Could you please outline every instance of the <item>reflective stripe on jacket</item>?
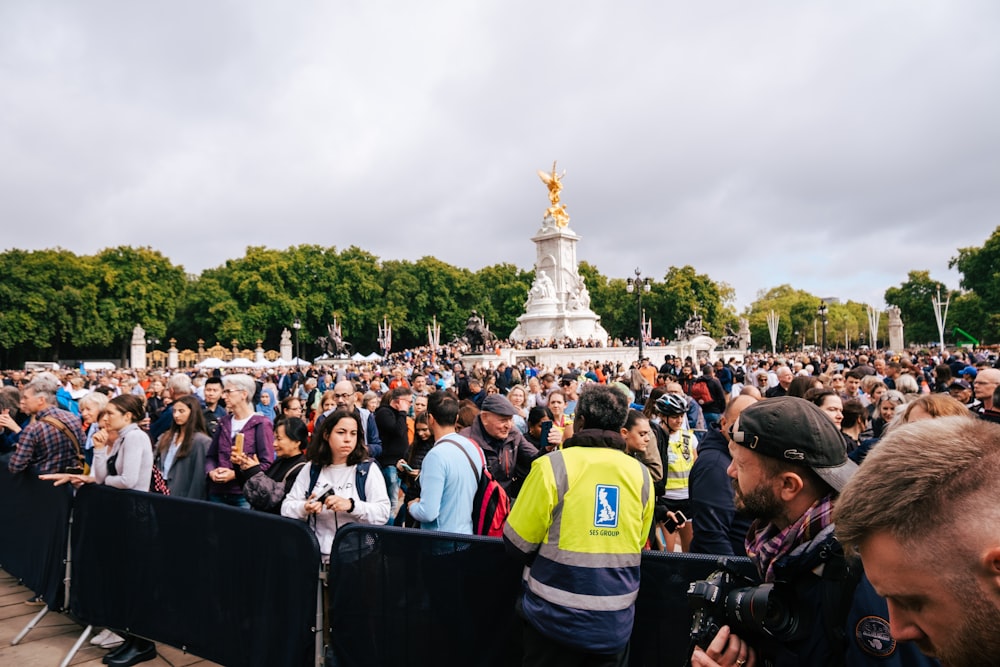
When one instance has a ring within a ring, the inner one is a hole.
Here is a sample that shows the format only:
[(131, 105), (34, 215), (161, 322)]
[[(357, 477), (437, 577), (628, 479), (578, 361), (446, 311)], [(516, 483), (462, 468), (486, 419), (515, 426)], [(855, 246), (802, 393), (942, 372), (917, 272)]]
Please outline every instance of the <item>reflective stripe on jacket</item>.
[(664, 462), (666, 485), (666, 491), (688, 488), (690, 472), (696, 457), (696, 446), (697, 442), (692, 432), (688, 430), (682, 430), (676, 439), (668, 442), (668, 460)]

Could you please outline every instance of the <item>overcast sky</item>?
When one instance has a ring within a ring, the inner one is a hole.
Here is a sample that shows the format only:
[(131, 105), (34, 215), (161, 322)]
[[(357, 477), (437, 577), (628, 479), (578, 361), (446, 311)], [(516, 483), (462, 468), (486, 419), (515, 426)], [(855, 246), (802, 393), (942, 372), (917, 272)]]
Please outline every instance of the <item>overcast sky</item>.
[(611, 277), (627, 277), (635, 267), (656, 278), (683, 264), (735, 286), (740, 309), (762, 290), (784, 283), (819, 294), (881, 305), (884, 292), (918, 268), (956, 288), (959, 277), (946, 266), (960, 247), (981, 246), (1000, 222), (1000, 5), (993, 0), (784, 2), (358, 2), (129, 2), (9, 0), (0, 4), (0, 212), (4, 249), (63, 247), (85, 255), (116, 245), (151, 245), (194, 274), (242, 255), (247, 245), (357, 245), (384, 259), (415, 260), (427, 254), (472, 270), (503, 261), (531, 269), (536, 252), (531, 241), (549, 200), (536, 172), (557, 160), (566, 173), (562, 197), (581, 240), (577, 255)]

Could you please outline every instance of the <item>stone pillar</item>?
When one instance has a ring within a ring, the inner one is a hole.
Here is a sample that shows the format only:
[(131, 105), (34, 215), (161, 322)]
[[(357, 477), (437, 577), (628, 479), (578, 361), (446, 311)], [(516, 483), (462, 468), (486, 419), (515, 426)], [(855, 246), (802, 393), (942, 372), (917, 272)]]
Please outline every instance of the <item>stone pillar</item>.
[(255, 362), (260, 363), (265, 361), (264, 352), (261, 339), (256, 339), (255, 358)]
[(905, 349), (903, 326), (900, 313), (900, 309), (896, 306), (890, 306), (888, 309), (889, 318), (888, 323), (889, 349), (893, 351), (900, 352)]
[(147, 367), (146, 358), (146, 346), (145, 331), (138, 323), (133, 330), (130, 351), (130, 368), (135, 369), (144, 369)]
[(179, 367), (179, 352), (176, 347), (176, 339), (172, 337), (169, 341), (170, 346), (167, 352), (167, 368), (174, 370)]
[(281, 333), (279, 351), (281, 361), (290, 362), (293, 357), (293, 346), (291, 338), (291, 334), (286, 326)]

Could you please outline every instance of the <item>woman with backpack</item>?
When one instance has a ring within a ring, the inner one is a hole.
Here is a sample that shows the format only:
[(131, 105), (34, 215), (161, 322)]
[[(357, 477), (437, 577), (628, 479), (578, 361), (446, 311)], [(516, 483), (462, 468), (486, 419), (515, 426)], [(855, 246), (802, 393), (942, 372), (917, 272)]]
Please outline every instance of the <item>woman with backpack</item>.
[(305, 455), (309, 465), (303, 467), (281, 505), (282, 516), (305, 520), (316, 535), (324, 563), (328, 562), (335, 535), (340, 526), (356, 522), (383, 526), (389, 518), (390, 503), (383, 476), (380, 470), (368, 456), (363, 439), (359, 436), (362, 432), (360, 419), (353, 410), (338, 409), (324, 420), (310, 442)]
[(274, 444), (276, 459), (273, 465), (263, 472), (256, 456), (233, 452), (231, 456), (234, 466), (238, 466), (237, 478), (241, 481), (244, 495), (254, 509), (279, 515), (283, 500), (291, 489), (298, 475), (307, 463), (302, 452), (308, 445), (309, 437), (307, 424), (298, 418), (287, 418), (278, 420), (274, 427)]

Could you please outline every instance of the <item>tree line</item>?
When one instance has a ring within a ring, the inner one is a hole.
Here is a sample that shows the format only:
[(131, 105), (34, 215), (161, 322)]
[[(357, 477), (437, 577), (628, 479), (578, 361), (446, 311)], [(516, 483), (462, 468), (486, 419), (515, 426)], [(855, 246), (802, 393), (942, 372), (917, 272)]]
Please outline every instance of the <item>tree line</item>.
[[(154, 248), (121, 246), (82, 256), (61, 248), (35, 251), (9, 250), (0, 254), (0, 351), (3, 367), (13, 367), (27, 359), (126, 358), (133, 327), (140, 323), (149, 335), (164, 342), (175, 337), (179, 348), (195, 348), (198, 340), (251, 347), (260, 339), (269, 350), (278, 346), (282, 330), (299, 318), (303, 357), (316, 352), (312, 343), (336, 317), (346, 338), (362, 351), (377, 349), (378, 326), (386, 319), (393, 325), (393, 349), (427, 344), (427, 326), (434, 318), (441, 326), (443, 344), (462, 333), (468, 313), (475, 308), (501, 339), (515, 327), (535, 275), (506, 262), (473, 271), (426, 256), (417, 260), (382, 260), (364, 249), (300, 245), (281, 250), (251, 245), (242, 256), (193, 276)], [(686, 266), (669, 267), (652, 281), (650, 292), (643, 295), (643, 307), (654, 337), (670, 338), (693, 312), (700, 314), (711, 335), (721, 338), (727, 326), (738, 327), (734, 288)], [(981, 248), (961, 248), (951, 262), (962, 273), (961, 289), (953, 291), (948, 320), (984, 342), (1000, 341), (1000, 226)], [(743, 315), (749, 319), (754, 348), (770, 346), (766, 318), (771, 309), (779, 314), (779, 348), (793, 348), (812, 343), (819, 297), (784, 285), (761, 292)], [(585, 261), (579, 266), (591, 295), (591, 306), (612, 338), (629, 339), (639, 334), (636, 296), (627, 292), (625, 278), (609, 278)], [(886, 290), (885, 302), (901, 307), (907, 341), (926, 342), (938, 340), (930, 297), (939, 287), (945, 297), (949, 292), (926, 271), (911, 271), (906, 282)], [(829, 305), (828, 343), (832, 346), (846, 338), (856, 344), (868, 328), (864, 303), (849, 302)], [(886, 340), (883, 316), (880, 339)]]

